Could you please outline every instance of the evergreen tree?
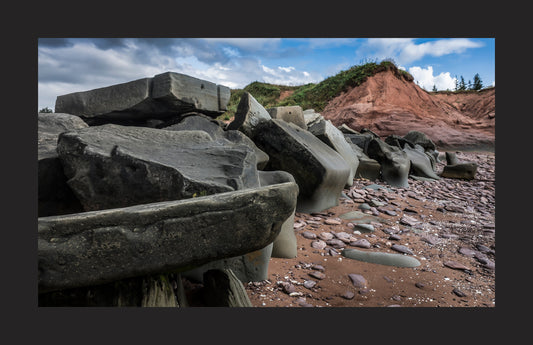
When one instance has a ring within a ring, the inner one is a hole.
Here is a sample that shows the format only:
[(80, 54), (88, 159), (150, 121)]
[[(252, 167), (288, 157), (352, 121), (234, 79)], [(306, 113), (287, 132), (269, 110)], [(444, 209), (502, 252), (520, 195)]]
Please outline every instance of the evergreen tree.
[(476, 73), (474, 77), (474, 79), (472, 87), (473, 90), (481, 90), (483, 87), (483, 85), (480, 77), (478, 73)]
[(458, 85), (458, 80), (457, 75), (455, 75), (454, 82), (455, 82), (455, 86), (454, 91), (457, 91), (459, 86)]
[(437, 92), (438, 91), (435, 84), (434, 83), (432, 91), (435, 92)]
[(461, 75), (459, 84), (458, 89), (458, 90), (462, 90), (460, 91), (466, 90), (466, 86), (465, 84), (464, 77)]
[(467, 90), (472, 90), (472, 82), (469, 80), (467, 84)]

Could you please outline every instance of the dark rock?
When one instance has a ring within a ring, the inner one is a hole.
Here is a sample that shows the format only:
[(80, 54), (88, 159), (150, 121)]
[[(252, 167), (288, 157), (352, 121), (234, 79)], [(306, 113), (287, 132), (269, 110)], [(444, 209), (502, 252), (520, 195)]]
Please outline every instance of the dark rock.
[(57, 151), (68, 180), (68, 184), (87, 211), (149, 203), (170, 200), (176, 200), (220, 193), (259, 186), (255, 153), (249, 146), (223, 141), (215, 141), (204, 131), (170, 131), (158, 129), (112, 125), (103, 125), (60, 134)]
[(297, 105), (295, 106), (283, 106), (266, 109), (270, 116), (274, 119), (279, 119), (292, 123), (305, 130), (308, 129), (306, 125), (302, 108)]
[(311, 126), (307, 129), (323, 142), (340, 154), (350, 168), (350, 172), (347, 178), (346, 184), (347, 188), (353, 185), (353, 180), (359, 165), (359, 161), (357, 156), (344, 137), (343, 133), (338, 129), (328, 120), (322, 118), (311, 125)]
[(442, 177), (458, 179), (463, 179), (470, 180), (474, 179), (477, 169), (477, 163), (460, 163), (462, 164), (448, 165), (444, 166), (443, 170), (440, 175)]
[(323, 273), (318, 271), (315, 271), (308, 273), (310, 276), (320, 280), (324, 279), (327, 276)]
[(164, 130), (181, 131), (186, 131), (199, 130), (207, 132), (213, 140), (224, 142), (226, 140), (236, 145), (246, 145), (253, 149), (255, 153), (257, 162), (257, 169), (260, 170), (264, 169), (269, 159), (268, 155), (257, 147), (254, 142), (243, 133), (235, 130), (230, 130), (224, 131), (220, 125), (214, 120), (206, 116), (199, 113), (190, 113), (177, 123), (169, 126), (163, 127)]
[(403, 138), (408, 141), (414, 144), (417, 144), (423, 147), (425, 151), (429, 151), (436, 150), (436, 147), (432, 140), (423, 133), (418, 131), (409, 131)]
[(310, 280), (305, 280), (303, 284), (307, 289), (312, 289), (317, 283), (316, 281)]
[(369, 180), (376, 180), (380, 177), (381, 171), (381, 167), (379, 163), (374, 159), (369, 158), (363, 151), (360, 147), (353, 143), (352, 143), (350, 139), (345, 136), (346, 140), (356, 155), (358, 159), (359, 163), (355, 174), (355, 178), (365, 178)]
[(352, 291), (346, 291), (340, 296), (343, 298), (349, 300), (353, 299), (355, 295)]
[(240, 130), (247, 136), (253, 139), (254, 127), (257, 126), (260, 122), (269, 121), (272, 119), (266, 109), (249, 93), (245, 92), (242, 96), (237, 107), (233, 122), (229, 123), (227, 127), (228, 130)]
[(204, 287), (203, 297), (206, 302), (206, 306), (211, 307), (252, 307), (252, 305), (242, 283), (230, 269), (226, 269), (222, 270), (218, 269), (214, 269), (205, 272), (203, 277)]
[(374, 263), (391, 266), (400, 267), (416, 267), (420, 265), (420, 262), (415, 258), (403, 255), (404, 254), (396, 254), (381, 252), (374, 252), (364, 251), (353, 249), (345, 249), (342, 251), (342, 255), (348, 258), (360, 261)]
[(348, 276), (350, 279), (355, 288), (366, 288), (368, 284), (368, 283), (364, 277), (362, 275), (358, 274), (348, 274)]
[(297, 208), (297, 212), (309, 213), (316, 212), (338, 205), (339, 198), (350, 172), (350, 168), (339, 154), (321, 141), (308, 131), (303, 130), (295, 125), (280, 120), (272, 119), (272, 120), (259, 122), (254, 129), (252, 139), (258, 147), (269, 155), (270, 159), (265, 170), (279, 170), (286, 171), (293, 175), (299, 187), (299, 192)]
[(467, 295), (463, 292), (460, 290), (456, 288), (455, 287), (452, 291), (453, 293), (459, 297), (466, 297)]
[(100, 125), (106, 123), (145, 125), (148, 119), (165, 120), (190, 111), (197, 111), (213, 117), (219, 116), (225, 111), (230, 97), (230, 88), (182, 74), (171, 72), (166, 72), (150, 78), (145, 78), (124, 83), (87, 91), (58, 96), (55, 105), (55, 111), (81, 116), (89, 125)]
[(407, 247), (403, 245), (393, 244), (390, 248), (401, 253), (406, 254), (413, 255), (414, 253)]
[(102, 284), (130, 277), (182, 270), (215, 260), (243, 255), (263, 248), (274, 241), (281, 229), (281, 225), (289, 216), (296, 202), (297, 188), (294, 183), (285, 183), (271, 186), (232, 192), (185, 200), (164, 202), (61, 216), (38, 218), (38, 246), (39, 292)]
[(38, 217), (74, 213), (83, 211), (83, 207), (72, 191), (69, 186), (56, 150), (58, 137), (61, 133), (89, 127), (86, 123), (78, 117), (70, 114), (54, 113), (38, 113)]
[(398, 148), (387, 144), (379, 139), (374, 138), (369, 141), (365, 153), (371, 158), (376, 160), (381, 166), (381, 176), (384, 181), (395, 187), (408, 187), (408, 175), (410, 168), (410, 161), (405, 152)]
[(445, 152), (446, 161), (447, 165), (453, 165), (460, 164), (460, 163), (456, 155), (456, 153), (452, 152)]
[(406, 147), (413, 149), (415, 147), (413, 143), (406, 139), (400, 136), (392, 134), (392, 135), (387, 136), (384, 141), (389, 145), (399, 147), (397, 148), (403, 149)]
[(350, 242), (349, 245), (351, 246), (363, 248), (367, 248), (367, 249), (371, 247), (371, 245), (369, 241), (365, 239), (358, 239), (358, 240)]
[(410, 173), (416, 176), (438, 180), (440, 177), (434, 172), (430, 158), (422, 151), (406, 146), (403, 149), (409, 159), (411, 164)]

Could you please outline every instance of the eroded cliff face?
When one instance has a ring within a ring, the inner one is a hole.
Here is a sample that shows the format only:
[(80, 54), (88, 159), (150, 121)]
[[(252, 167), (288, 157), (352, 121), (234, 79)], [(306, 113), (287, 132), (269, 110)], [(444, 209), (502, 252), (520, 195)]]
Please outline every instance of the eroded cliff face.
[(450, 149), (493, 149), (495, 137), (495, 88), (479, 92), (451, 93), (428, 93), (412, 82), (396, 76), (390, 71), (377, 73), (359, 86), (341, 94), (328, 103), (322, 113), (325, 118), (331, 120), (334, 125), (339, 126), (343, 123), (356, 130), (367, 128), (384, 137), (392, 134), (403, 135), (412, 130), (418, 130), (429, 136), (441, 150)]

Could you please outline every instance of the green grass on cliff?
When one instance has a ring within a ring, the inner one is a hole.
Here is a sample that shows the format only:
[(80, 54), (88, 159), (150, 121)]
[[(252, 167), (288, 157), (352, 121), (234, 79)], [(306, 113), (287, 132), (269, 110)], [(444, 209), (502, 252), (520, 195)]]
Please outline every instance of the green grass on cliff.
[[(398, 77), (412, 82), (413, 78), (408, 72), (398, 69), (394, 62), (389, 60), (385, 60), (380, 63), (371, 62), (354, 66), (335, 75), (327, 78), (318, 84), (311, 83), (299, 86), (287, 86), (270, 84), (256, 81), (244, 87), (244, 89), (232, 89), (227, 111), (219, 117), (222, 119), (228, 119), (234, 115), (241, 97), (244, 92), (248, 92), (261, 104), (266, 108), (281, 106), (300, 105), (303, 110), (311, 108), (318, 112), (322, 111), (328, 103), (330, 101), (341, 93), (359, 85), (364, 82), (367, 78), (383, 71), (391, 71)], [(279, 99), (282, 91), (291, 91), (294, 93), (280, 101)]]

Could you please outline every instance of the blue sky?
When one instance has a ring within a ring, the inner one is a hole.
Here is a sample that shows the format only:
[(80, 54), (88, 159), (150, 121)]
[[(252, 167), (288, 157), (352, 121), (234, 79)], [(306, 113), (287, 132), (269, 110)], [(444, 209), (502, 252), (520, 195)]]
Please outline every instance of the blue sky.
[(38, 44), (38, 109), (46, 107), (54, 109), (56, 97), (68, 93), (89, 90), (152, 76), (169, 71), (178, 72), (234, 88), (242, 88), (252, 82), (257, 81), (287, 85), (299, 85), (312, 82), (316, 83), (341, 71), (368, 61), (379, 61), (392, 58), (399, 67), (410, 72), (421, 87), (431, 91), (434, 85), (440, 90), (453, 89), (455, 77), (464, 77), (465, 82), (472, 80), (475, 74), (479, 74), (484, 86), (495, 85), (495, 38), (489, 38), (40, 38)]

